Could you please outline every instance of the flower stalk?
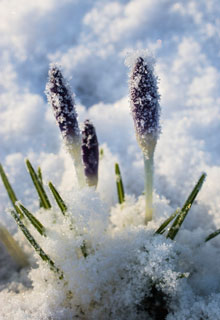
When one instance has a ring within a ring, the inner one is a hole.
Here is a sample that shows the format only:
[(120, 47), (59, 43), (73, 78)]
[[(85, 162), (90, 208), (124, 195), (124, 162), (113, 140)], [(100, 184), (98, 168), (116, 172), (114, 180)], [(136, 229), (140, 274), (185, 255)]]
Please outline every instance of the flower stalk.
[(145, 178), (145, 195), (146, 199), (145, 216), (145, 221), (146, 225), (152, 219), (153, 209), (153, 161), (155, 148), (160, 131), (159, 121), (160, 111), (159, 101), (160, 97), (157, 91), (157, 79), (154, 75), (154, 59), (150, 56), (145, 54), (144, 57), (140, 56), (135, 57), (132, 62), (127, 61), (131, 69), (130, 82), (130, 100), (131, 110), (134, 122), (137, 140), (139, 145), (142, 150), (144, 158)]
[(51, 64), (49, 72), (49, 77), (48, 82), (46, 86), (46, 93), (48, 101), (51, 105), (53, 109), (56, 120), (59, 127), (68, 151), (72, 158), (75, 166), (76, 173), (80, 187), (84, 187), (85, 183), (84, 171), (81, 156), (81, 136), (77, 119), (77, 115), (74, 104), (74, 99), (69, 88), (58, 67), (54, 64)]
[(145, 179), (145, 197), (146, 201), (145, 208), (145, 224), (149, 223), (147, 222), (151, 220), (152, 220), (153, 212), (153, 169), (153, 154), (152, 156), (148, 158), (144, 157), (144, 161)]
[(25, 254), (18, 244), (11, 235), (5, 227), (1, 224), (0, 225), (0, 241), (2, 242), (9, 253), (14, 260), (16, 262), (19, 269), (26, 267), (29, 264), (27, 258)]

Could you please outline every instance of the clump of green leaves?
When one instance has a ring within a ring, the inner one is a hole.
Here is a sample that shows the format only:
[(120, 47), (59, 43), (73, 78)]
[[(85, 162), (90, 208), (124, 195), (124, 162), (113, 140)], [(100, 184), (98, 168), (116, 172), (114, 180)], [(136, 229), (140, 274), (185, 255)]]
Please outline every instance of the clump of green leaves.
[(178, 209), (166, 220), (164, 222), (158, 229), (156, 232), (157, 234), (161, 234), (165, 232), (166, 228), (171, 221), (174, 220), (174, 221), (171, 227), (168, 231), (167, 236), (168, 239), (169, 237), (172, 241), (175, 238), (181, 227), (181, 226), (185, 219), (190, 209), (200, 190), (204, 182), (206, 177), (206, 173), (203, 173), (187, 199), (185, 203), (181, 209)]
[[(23, 233), (26, 238), (31, 245), (43, 261), (47, 262), (51, 270), (57, 273), (60, 279), (63, 278), (63, 272), (58, 268), (50, 257), (44, 251), (37, 242), (28, 229), (25, 224), (28, 220), (32, 225), (42, 236), (47, 237), (46, 229), (38, 219), (24, 206), (19, 202), (3, 168), (0, 164), (0, 174), (4, 185), (10, 199), (15, 210), (9, 210), (12, 216), (16, 222), (19, 228)], [(51, 204), (48, 197), (43, 185), (42, 175), (39, 167), (38, 170), (38, 174), (34, 169), (32, 165), (29, 160), (26, 160), (27, 169), (40, 199), (40, 206), (47, 210), (51, 209)], [(49, 186), (55, 199), (63, 214), (67, 211), (67, 207), (58, 192), (50, 181)], [(17, 260), (16, 256), (12, 251), (12, 256)]]
[[(1, 164), (0, 165), (0, 175), (6, 190), (14, 208), (14, 210), (9, 210), (12, 216), (28, 241), (43, 261), (49, 264), (50, 269), (56, 273), (61, 280), (64, 276), (62, 270), (56, 266), (55, 262), (51, 259), (49, 255), (45, 252), (37, 242), (30, 232), (27, 227), (27, 222), (31, 223), (31, 224), (37, 231), (42, 237), (47, 237), (47, 230), (39, 220), (22, 204), (18, 201), (13, 189)], [(39, 166), (37, 173), (31, 163), (27, 158), (26, 162), (27, 170), (30, 175), (32, 181), (40, 200), (38, 205), (46, 210), (50, 210), (52, 206), (43, 184), (42, 173)], [(20, 265), (25, 266), (25, 262), (21, 263), (18, 261), (24, 260), (24, 255), (19, 249), (13, 250), (13, 241), (16, 243), (13, 237), (10, 241), (6, 239), (5, 240), (1, 239), (1, 232), (0, 234), (0, 239), (3, 243), (7, 243), (6, 247), (11, 254), (14, 258)], [(49, 181), (48, 185), (51, 192), (62, 214), (65, 216), (68, 209), (67, 206), (59, 193), (53, 184)], [(85, 259), (88, 255), (86, 242), (84, 240), (81, 249), (82, 254)], [(20, 258), (17, 257), (20, 251)]]
[[(188, 214), (190, 209), (192, 206), (198, 194), (201, 189), (204, 182), (206, 178), (206, 174), (204, 172), (200, 177), (198, 181), (189, 195), (187, 199), (182, 208), (177, 208), (171, 215), (171, 216), (166, 219), (155, 232), (155, 234), (159, 234), (161, 235), (167, 232), (167, 233), (166, 237), (171, 239), (173, 241), (180, 230), (183, 223)], [(125, 201), (123, 182), (120, 170), (118, 163), (115, 164), (116, 183), (118, 198), (118, 203), (121, 204)], [(205, 242), (209, 241), (215, 237), (220, 234), (220, 228), (205, 238)], [(167, 228), (168, 226), (173, 220), (175, 220), (174, 221), (170, 228)]]

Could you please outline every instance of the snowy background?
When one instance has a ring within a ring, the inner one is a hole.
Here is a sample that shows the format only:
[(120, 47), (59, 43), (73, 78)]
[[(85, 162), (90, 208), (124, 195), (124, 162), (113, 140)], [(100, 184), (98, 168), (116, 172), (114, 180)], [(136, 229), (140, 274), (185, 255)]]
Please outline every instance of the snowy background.
[[(90, 0), (37, 0), (0, 0), (0, 6), (0, 161), (3, 165), (18, 196), (25, 204), (33, 207), (38, 205), (37, 196), (33, 198), (33, 191), (30, 179), (25, 169), (24, 158), (28, 157), (35, 167), (41, 165), (45, 181), (52, 180), (55, 185), (62, 190), (71, 190), (75, 183), (74, 172), (71, 161), (63, 149), (60, 134), (44, 93), (50, 62), (56, 62), (62, 66), (63, 73), (70, 84), (76, 96), (76, 103), (80, 121), (90, 118), (95, 124), (100, 145), (104, 147), (104, 158), (100, 165), (100, 179), (98, 189), (102, 198), (109, 206), (117, 202), (114, 178), (114, 162), (119, 161), (125, 184), (126, 193), (140, 195), (144, 187), (142, 156), (136, 142), (128, 99), (128, 70), (124, 63), (127, 52), (134, 49), (150, 49), (157, 59), (156, 72), (159, 78), (159, 91), (161, 95), (161, 119), (162, 133), (156, 148), (155, 159), (155, 188), (157, 195), (161, 198), (165, 197), (173, 208), (181, 206), (202, 172), (206, 172), (208, 177), (198, 198), (200, 206), (199, 210), (192, 209), (190, 218), (185, 223), (186, 230), (201, 229), (204, 238), (211, 232), (220, 227), (220, 108), (220, 8), (218, 0), (183, 1), (163, 0), (134, 0), (130, 1)], [(0, 181), (0, 221), (10, 229), (15, 228), (5, 211), (9, 204), (8, 197)], [(216, 238), (214, 242), (217, 246), (220, 240)]]
[[(0, 5), (0, 50), (1, 54), (0, 65), (0, 160), (7, 172), (20, 199), (30, 202), (29, 178), (26, 173), (23, 159), (28, 156), (36, 167), (40, 163), (46, 179), (51, 179), (56, 184), (71, 185), (71, 175), (65, 172), (70, 165), (62, 149), (60, 135), (44, 93), (47, 77), (49, 64), (54, 61), (59, 63), (75, 94), (80, 120), (90, 118), (95, 124), (100, 144), (106, 143), (110, 152), (108, 168), (100, 174), (100, 188), (105, 198), (110, 202), (116, 198), (112, 189), (113, 167), (115, 159), (119, 160), (126, 185), (127, 193), (139, 193), (143, 190), (142, 160), (140, 151), (136, 144), (132, 120), (129, 111), (127, 76), (128, 71), (124, 63), (126, 53), (131, 49), (149, 49), (155, 54), (157, 61), (156, 71), (159, 78), (159, 89), (161, 96), (162, 117), (161, 121), (163, 133), (157, 146), (155, 165), (155, 186), (157, 193), (164, 196), (176, 205), (180, 205), (203, 170), (208, 173), (208, 177), (203, 190), (200, 195), (200, 200), (207, 206), (211, 216), (207, 219), (207, 223), (214, 218), (216, 225), (220, 226), (218, 215), (220, 204), (220, 144), (219, 140), (220, 124), (219, 104), (220, 100), (220, 79), (219, 66), (220, 57), (219, 36), (220, 12), (218, 1), (171, 1), (165, 0), (153, 1), (149, 0), (119, 1), (81, 1), (65, 0), (29, 1), (1, 0)], [(0, 201), (1, 219), (5, 219), (4, 211), (8, 204), (7, 196), (0, 182)], [(102, 189), (105, 185), (106, 193)]]

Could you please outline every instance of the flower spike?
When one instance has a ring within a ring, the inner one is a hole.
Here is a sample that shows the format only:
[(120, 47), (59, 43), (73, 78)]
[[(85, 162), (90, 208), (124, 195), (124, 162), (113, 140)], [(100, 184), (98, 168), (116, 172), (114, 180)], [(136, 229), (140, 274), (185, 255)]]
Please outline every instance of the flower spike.
[(144, 54), (143, 57), (138, 55), (131, 61), (128, 57), (127, 62), (131, 69), (130, 82), (130, 100), (131, 110), (134, 122), (137, 140), (142, 150), (144, 156), (145, 176), (145, 185), (146, 207), (145, 222), (152, 220), (152, 214), (153, 210), (152, 206), (153, 182), (153, 161), (154, 151), (160, 131), (159, 119), (160, 115), (160, 108), (159, 101), (160, 97), (158, 93), (157, 80), (154, 74), (154, 59), (149, 55)]
[(82, 131), (82, 158), (84, 166), (84, 170), (87, 184), (90, 186), (95, 186), (96, 188), (98, 181), (98, 176), (99, 154), (99, 147), (95, 129), (91, 121), (85, 119), (84, 124)]
[(49, 77), (48, 82), (46, 86), (46, 94), (49, 102), (53, 108), (54, 114), (58, 124), (66, 146), (69, 152), (73, 159), (75, 165), (78, 181), (81, 187), (84, 185), (84, 176), (82, 163), (81, 156), (81, 136), (77, 119), (77, 114), (75, 109), (73, 96), (68, 86), (59, 69), (56, 64), (51, 64), (49, 72)]
[(142, 57), (138, 57), (135, 63), (131, 74), (130, 85), (130, 93), (131, 109), (133, 118), (138, 142), (143, 152), (146, 157), (150, 157), (154, 151), (156, 144), (160, 131), (159, 121), (160, 111), (159, 101), (160, 97), (157, 91), (158, 90), (157, 83), (157, 78), (153, 75), (154, 69), (154, 63), (153, 59), (149, 60), (149, 59), (144, 60)]

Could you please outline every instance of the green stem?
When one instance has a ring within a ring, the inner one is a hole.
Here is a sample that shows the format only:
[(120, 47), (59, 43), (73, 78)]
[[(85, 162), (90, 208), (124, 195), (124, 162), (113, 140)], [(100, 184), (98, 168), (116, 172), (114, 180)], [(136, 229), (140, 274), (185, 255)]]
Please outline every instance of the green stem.
[(145, 224), (152, 220), (153, 208), (153, 152), (148, 158), (144, 156), (144, 160), (145, 176), (145, 198), (146, 202), (145, 207)]

